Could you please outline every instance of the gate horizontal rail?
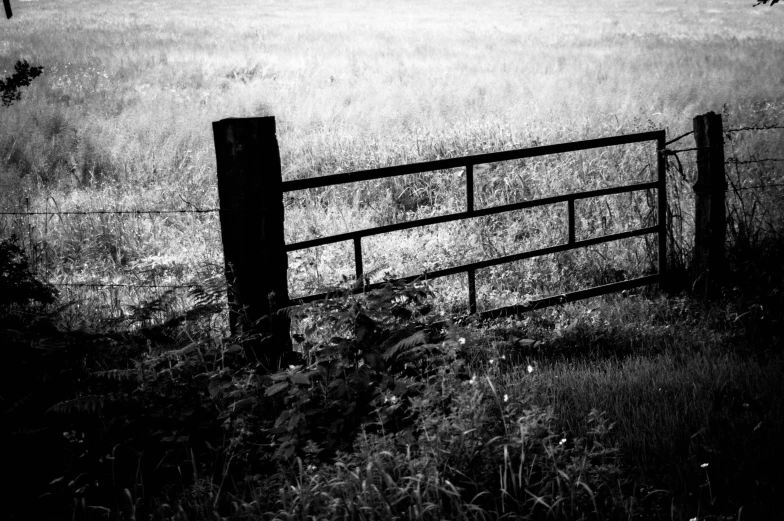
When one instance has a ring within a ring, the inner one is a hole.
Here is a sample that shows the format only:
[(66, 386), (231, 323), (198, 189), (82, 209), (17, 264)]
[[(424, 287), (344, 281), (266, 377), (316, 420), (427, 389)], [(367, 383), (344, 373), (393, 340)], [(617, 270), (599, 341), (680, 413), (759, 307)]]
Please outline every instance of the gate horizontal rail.
[[(624, 232), (590, 239), (523, 252), (516, 254), (456, 266), (396, 279), (393, 281), (411, 282), (423, 278), (429, 280), (457, 274), (463, 272), (485, 268), (535, 257), (547, 255), (627, 238), (644, 235), (657, 232), (656, 226)], [(326, 292), (293, 299), (299, 302), (306, 303), (326, 298), (335, 293)], [(354, 290), (354, 294), (381, 288), (386, 285), (387, 281), (377, 283), (367, 284)]]
[(486, 208), (478, 210), (461, 212), (410, 221), (338, 234), (330, 236), (288, 244), (285, 248), (287, 252), (295, 251), (333, 243), (425, 226), (485, 216), (535, 207), (588, 198), (657, 188), (658, 184), (653, 182), (637, 184), (549, 197), (533, 200)]
[(284, 181), (282, 187), (284, 192), (316, 188), (341, 184), (441, 170), (471, 166), (480, 164), (507, 161), (605, 147), (629, 144), (645, 141), (656, 140), (665, 131), (661, 130), (565, 143), (474, 155), (417, 163), (346, 173)]
[[(666, 182), (664, 158), (662, 152), (665, 148), (666, 131), (661, 130), (618, 136), (454, 158), (347, 173), (285, 181), (280, 185), (283, 193), (301, 190), (456, 168), (466, 168), (466, 211), (328, 236), (285, 245), (285, 251), (290, 252), (350, 240), (354, 243), (356, 280), (361, 281), (364, 273), (361, 238), (402, 230), (558, 203), (566, 201), (568, 213), (568, 243), (400, 278), (394, 281), (411, 282), (421, 278), (433, 279), (466, 272), (468, 276), (470, 314), (485, 318), (517, 313), (655, 283), (663, 284), (666, 279)], [(516, 261), (643, 235), (658, 233), (658, 274), (652, 275), (547, 297), (522, 304), (477, 313), (475, 278), (475, 270)], [(657, 148), (657, 181), (566, 194), (475, 210), (474, 205), (474, 165), (505, 161), (635, 143), (656, 140)], [(648, 227), (579, 241), (575, 239), (575, 200), (650, 189), (657, 189), (657, 225)], [(291, 299), (293, 303), (303, 304), (335, 296), (335, 293), (326, 292)], [(382, 287), (390, 281), (369, 284), (359, 284), (352, 292), (360, 293)]]

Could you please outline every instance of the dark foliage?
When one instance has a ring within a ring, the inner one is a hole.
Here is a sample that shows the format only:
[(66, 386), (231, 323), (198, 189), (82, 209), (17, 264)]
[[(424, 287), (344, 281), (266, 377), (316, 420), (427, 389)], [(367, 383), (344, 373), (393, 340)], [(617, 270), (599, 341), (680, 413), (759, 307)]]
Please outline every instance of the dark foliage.
[[(202, 487), (229, 502), (229, 495), (217, 493), (222, 483), (231, 482), (234, 494), (274, 479), (281, 467), (300, 457), (306, 460), (330, 461), (339, 450), (350, 450), (359, 429), (402, 431), (411, 427), (410, 398), (417, 395), (438, 363), (438, 341), (444, 335), (424, 322), (429, 291), (425, 284), (390, 284), (379, 292), (354, 297), (348, 290), (342, 299), (286, 310), (302, 327), (303, 335), (295, 335), (302, 351), (292, 365), (272, 375), (259, 374), (246, 358), (241, 345), (252, 338), (215, 338), (204, 325), (222, 307), (206, 297), (209, 287), (194, 292), (197, 310), (166, 322), (180, 328), (187, 322), (189, 332), (185, 339), (167, 335), (150, 336), (148, 326), (112, 336), (82, 332), (3, 331), (5, 343), (15, 354), (8, 360), (11, 375), (3, 389), (3, 443), (17, 448), (7, 467), (26, 486), (14, 491), (28, 516), (33, 503), (41, 517), (67, 511), (86, 517), (109, 510), (143, 518), (161, 509), (160, 498), (170, 498), (187, 506), (189, 494)], [(18, 272), (28, 269), (17, 249), (6, 247), (15, 261)], [(25, 279), (40, 299), (47, 295), (29, 273)], [(137, 309), (139, 317), (150, 310)], [(28, 497), (30, 491), (43, 498)]]
[[(274, 459), (289, 460), (294, 457), (306, 458), (318, 453), (321, 460), (330, 460), (337, 451), (349, 451), (360, 428), (365, 426), (366, 432), (399, 432), (413, 428), (409, 407), (411, 398), (419, 395), (434, 370), (446, 361), (439, 344), (445, 337), (438, 327), (428, 327), (430, 291), (425, 284), (389, 282), (385, 288), (357, 299), (349, 293), (342, 299), (292, 309), (292, 315), (304, 328), (304, 334), (294, 336), (306, 357), (302, 365), (293, 365), (271, 376), (272, 384), (265, 391), (265, 397), (273, 398), (278, 413), (274, 423), (261, 430), (274, 450)], [(319, 331), (331, 331), (329, 337)]]
[(29, 86), (32, 80), (42, 74), (43, 70), (42, 66), (32, 66), (25, 60), (16, 62), (14, 74), (4, 80), (0, 80), (0, 96), (3, 106), (8, 107), (14, 102), (21, 99), (20, 88)]
[(50, 304), (56, 300), (58, 293), (53, 286), (36, 278), (30, 268), (28, 258), (19, 245), (16, 236), (0, 241), (0, 314), (11, 305)]

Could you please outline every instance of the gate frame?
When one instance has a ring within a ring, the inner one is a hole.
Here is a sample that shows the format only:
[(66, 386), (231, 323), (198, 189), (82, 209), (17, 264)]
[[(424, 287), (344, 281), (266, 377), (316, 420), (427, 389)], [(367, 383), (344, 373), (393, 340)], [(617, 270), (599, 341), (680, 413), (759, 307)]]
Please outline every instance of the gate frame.
[[(666, 192), (665, 129), (618, 136), (474, 155), (353, 172), (285, 181), (280, 184), (282, 194), (294, 191), (463, 167), (466, 173), (466, 211), (349, 232), (284, 245), (285, 253), (350, 240), (354, 244), (355, 273), (358, 281), (364, 277), (361, 238), (380, 234), (563, 202), (567, 202), (568, 214), (568, 242), (563, 244), (395, 279), (391, 282), (411, 282), (421, 278), (429, 280), (464, 272), (468, 274), (469, 296), (469, 314), (482, 319), (510, 315), (656, 283), (663, 287), (667, 286)], [(643, 235), (658, 233), (658, 274), (602, 285), (534, 300), (527, 304), (513, 305), (477, 313), (475, 278), (475, 270), (516, 261)], [(657, 141), (657, 181), (548, 197), (476, 210), (474, 206), (474, 165), (483, 164), (636, 143), (646, 141)], [(653, 226), (579, 241), (575, 240), (575, 213), (574, 204), (575, 200), (651, 189), (657, 190), (657, 223)], [(303, 304), (328, 298), (335, 293), (324, 292), (291, 299), (291, 304)], [(356, 294), (381, 288), (390, 281), (360, 285), (352, 291)]]

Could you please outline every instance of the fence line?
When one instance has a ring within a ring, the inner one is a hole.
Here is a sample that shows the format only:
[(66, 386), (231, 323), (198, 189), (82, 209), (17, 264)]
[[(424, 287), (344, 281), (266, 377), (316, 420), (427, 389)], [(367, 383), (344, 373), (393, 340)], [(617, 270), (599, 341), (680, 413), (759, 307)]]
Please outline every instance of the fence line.
[[(198, 209), (156, 210), (100, 210), (78, 211), (0, 211), (0, 215), (18, 215), (22, 216), (37, 215), (104, 215), (109, 214), (126, 215), (158, 214), (213, 213), (232, 210), (217, 208)], [(382, 178), (386, 175), (383, 171), (402, 168), (398, 166), (393, 166), (365, 171), (284, 181), (285, 191), (292, 191), (315, 187), (323, 186), (322, 181), (325, 177), (346, 176), (342, 179), (335, 179), (335, 184)], [(725, 160), (725, 164), (751, 164), (767, 162), (784, 162), (784, 158), (766, 158), (746, 160), (741, 160), (733, 155)], [(744, 131), (751, 131), (784, 129), (783, 125), (767, 125), (741, 127), (723, 130), (725, 134)], [(465, 158), (452, 158), (430, 162), (436, 166), (431, 170), (446, 169), (463, 165), (459, 161)], [(665, 149), (663, 154), (674, 156), (678, 161), (677, 154), (682, 152), (699, 151), (702, 147), (692, 147), (683, 149)], [(692, 130), (665, 142), (665, 147), (693, 134)], [(508, 152), (490, 153), (499, 158), (489, 159), (485, 162), (492, 162), (508, 160), (503, 158)], [(781, 186), (782, 185), (762, 185), (737, 189), (751, 189)], [(558, 145), (549, 145), (542, 147), (535, 147), (542, 149)], [(448, 166), (437, 166), (441, 163)], [(683, 178), (682, 166), (681, 173)]]
[[(293, 180), (281, 182), (285, 192), (340, 183), (382, 178), (395, 171), (399, 175), (419, 172), (418, 168), (426, 167), (428, 171), (466, 166), (468, 157), (452, 158), (417, 164), (388, 167), (372, 170)], [(190, 202), (184, 201), (195, 208), (181, 209), (100, 210), (36, 211), (0, 211), (1, 216), (31, 216), (40, 215), (53, 216), (76, 215), (132, 215), (198, 214), (235, 212), (237, 208), (198, 208)], [(51, 282), (54, 286), (80, 288), (141, 288), (184, 289), (198, 287), (199, 283), (175, 284), (89, 283)], [(412, 222), (400, 223), (384, 227), (374, 233), (383, 233), (411, 228), (436, 222), (482, 216), (488, 213), (488, 209), (482, 209)], [(366, 230), (329, 238), (320, 238), (284, 247), (289, 251), (325, 244), (339, 237), (350, 240), (370, 235)], [(516, 151), (505, 151), (475, 156), (477, 161), (488, 162), (504, 161), (517, 158)], [(723, 135), (747, 131), (779, 130), (784, 129), (784, 125), (772, 124), (722, 129)], [(773, 157), (743, 160), (731, 155), (723, 164), (743, 165), (773, 162), (784, 162), (784, 158)], [(678, 164), (678, 169), (683, 179), (687, 181), (678, 154), (682, 152), (701, 152), (707, 147), (693, 147), (682, 149), (663, 149), (663, 156), (673, 156)], [(784, 183), (738, 187), (734, 185), (723, 191), (728, 192), (783, 187)], [(523, 157), (550, 153), (563, 147), (557, 144), (529, 149)], [(663, 143), (665, 147), (695, 133), (693, 129)], [(515, 209), (530, 206), (531, 202), (512, 204), (507, 209)], [(554, 199), (561, 199), (573, 204), (569, 196), (558, 196)], [(584, 142), (598, 146), (602, 139)], [(616, 138), (617, 144), (623, 144), (625, 137)], [(361, 258), (356, 266), (361, 269)], [(654, 186), (640, 186), (644, 188), (657, 188)]]

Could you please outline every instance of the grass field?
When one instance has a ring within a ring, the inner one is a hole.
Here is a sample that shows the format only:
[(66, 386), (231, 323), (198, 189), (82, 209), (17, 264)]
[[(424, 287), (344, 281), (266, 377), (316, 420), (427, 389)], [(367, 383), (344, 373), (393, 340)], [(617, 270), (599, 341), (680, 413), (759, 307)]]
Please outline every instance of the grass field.
[[(16, 519), (31, 517), (37, 508), (93, 519), (317, 518), (390, 519), (775, 519), (782, 486), (782, 282), (780, 266), (784, 161), (728, 165), (728, 243), (732, 274), (721, 300), (707, 304), (650, 291), (564, 306), (477, 328), (453, 326), (434, 341), (442, 350), (425, 389), (398, 373), (367, 389), (332, 380), (323, 389), (293, 369), (273, 383), (244, 370), (222, 319), (181, 326), (174, 338), (153, 334), (148, 327), (194, 306), (185, 290), (168, 296), (153, 288), (85, 290), (63, 287), (56, 334), (9, 322), (0, 305), (0, 328), (12, 355), (3, 412), (18, 429), (3, 429), (3, 443), (20, 443), (12, 468), (32, 486), (17, 491)], [(9, 75), (20, 58), (45, 68), (17, 103), (0, 109), (0, 211), (44, 211), (44, 216), (0, 215), (0, 238), (18, 234), (38, 274), (55, 283), (184, 284), (223, 275), (218, 214), (62, 215), (63, 211), (205, 209), (218, 207), (212, 122), (229, 117), (276, 116), (284, 178), (290, 179), (657, 129), (673, 138), (691, 130), (693, 116), (710, 111), (723, 113), (725, 128), (784, 124), (784, 7), (752, 6), (753, 0), (628, 2), (502, 1), (183, 1), (13, 0), (14, 18), (0, 21), (0, 79)], [(554, 206), (385, 236), (365, 242), (366, 267), (398, 276), (564, 242), (565, 205)], [(298, 193), (287, 199), (286, 240), (291, 241), (462, 210), (465, 181), (460, 171), (443, 171), (337, 189)], [(652, 179), (656, 172), (653, 144), (595, 150), (477, 167), (477, 207)], [(503, 266), (476, 274), (481, 309), (655, 271), (655, 242), (640, 239)], [(577, 239), (650, 225), (655, 204), (643, 193), (578, 201)], [(693, 151), (679, 154), (685, 170), (668, 170), (672, 270), (685, 274), (691, 247)], [(290, 255), (289, 284), (294, 296), (337, 282), (354, 271), (351, 249), (338, 245)], [(335, 434), (318, 429), (353, 411), (363, 391), (372, 398), (379, 425), (410, 412), (414, 428), (386, 433), (371, 422), (330, 460), (306, 442), (332, 440)], [(724, 144), (726, 157), (784, 159), (784, 130), (733, 132)], [(429, 300), (441, 311), (465, 311), (466, 281), (455, 276), (436, 286)], [(346, 336), (357, 346), (359, 333), (332, 328), (330, 320), (348, 312), (337, 308), (314, 333), (306, 319), (298, 327), (310, 343)], [(165, 411), (152, 428), (138, 410)], [(671, 148), (694, 147), (691, 136)], [(350, 386), (346, 396), (329, 393)]]
[[(89, 2), (68, 3), (38, 1), (18, 4), (16, 17), (4, 25), (0, 48), (0, 71), (22, 58), (45, 67), (45, 74), (26, 91), (22, 102), (3, 111), (0, 172), (4, 209), (45, 210), (215, 208), (217, 201), (211, 122), (225, 117), (276, 116), (285, 178), (302, 177), (665, 127), (673, 137), (690, 129), (692, 116), (727, 105), (731, 126), (775, 119), (781, 112), (784, 66), (778, 58), (784, 45), (781, 9), (751, 8), (740, 2), (662, 2), (631, 7), (619, 1), (580, 6), (569, 2), (406, 3), (340, 2), (313, 3)], [(3, 220), (4, 230), (34, 231), (39, 257), (53, 281), (174, 282), (216, 272), (222, 264), (216, 215), (199, 216), (69, 217)], [(293, 199), (287, 219), (289, 240), (446, 211), (461, 204), (452, 184), (436, 176), (411, 176), (398, 182), (348, 187), (348, 193), (304, 194)], [(627, 149), (551, 160), (551, 164), (494, 165), (479, 186), (485, 204), (573, 188), (630, 181), (652, 159)], [(486, 222), (467, 229), (426, 230), (423, 237), (402, 234), (393, 238), (401, 254), (371, 251), (373, 268), (408, 274), (445, 260), (443, 250), (466, 242)], [(351, 272), (350, 252), (337, 246), (290, 262), (318, 268), (290, 281), (295, 295)], [(752, 149), (765, 139), (758, 154), (780, 142), (780, 136), (754, 136)], [(464, 294), (464, 281), (447, 282), (446, 294)], [(515, 246), (497, 240), (487, 251), (507, 251)], [(612, 152), (624, 157), (603, 157), (615, 170), (591, 162)], [(558, 278), (555, 266), (541, 278)], [(639, 245), (634, 256), (643, 258), (648, 253)], [(518, 291), (513, 283), (501, 291)], [(496, 219), (496, 230), (507, 226)]]

